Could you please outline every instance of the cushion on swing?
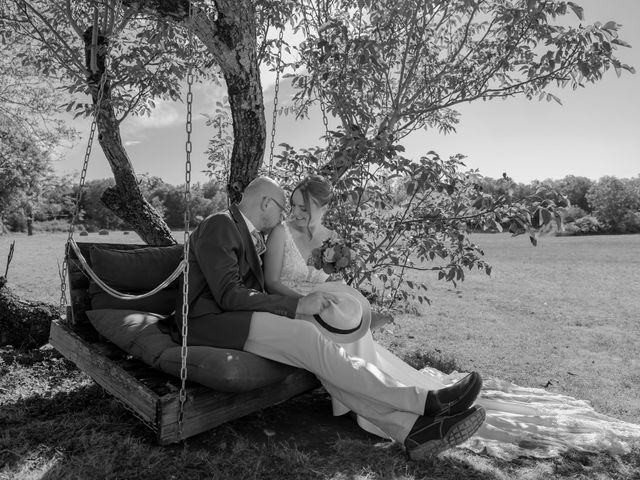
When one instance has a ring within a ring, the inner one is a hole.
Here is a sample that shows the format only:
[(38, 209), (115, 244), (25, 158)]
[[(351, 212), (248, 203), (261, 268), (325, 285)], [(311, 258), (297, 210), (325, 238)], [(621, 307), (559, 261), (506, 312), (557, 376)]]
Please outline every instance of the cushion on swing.
[(85, 311), (91, 323), (98, 332), (117, 346), (134, 357), (153, 367), (162, 352), (177, 345), (168, 334), (163, 333), (158, 327), (157, 323), (163, 316), (154, 313), (119, 309), (96, 309)]
[[(99, 278), (111, 287), (124, 293), (141, 294), (152, 290), (168, 278), (178, 265), (183, 255), (183, 246), (175, 245), (156, 247), (148, 247), (131, 250), (105, 249), (94, 245), (90, 251), (91, 262), (92, 268)], [(174, 310), (178, 293), (178, 280), (174, 280), (166, 289), (146, 298), (133, 300), (123, 300), (113, 297), (102, 290), (95, 282), (91, 281), (88, 291), (91, 299), (92, 309), (122, 309), (146, 311), (164, 314), (168, 314)]]
[[(103, 336), (132, 356), (157, 369), (179, 378), (181, 365), (181, 346), (173, 340), (170, 335), (160, 330), (157, 323), (162, 317), (154, 313), (119, 309), (100, 309), (85, 312), (93, 326)], [(249, 391), (281, 381), (294, 371), (294, 368), (265, 359), (248, 352), (204, 346), (189, 346), (187, 358), (187, 379), (221, 392), (238, 392)]]
[[(296, 369), (292, 367), (266, 359), (248, 352), (236, 350), (204, 346), (189, 346), (187, 360), (187, 379), (221, 392), (241, 392), (255, 390), (282, 381)], [(163, 351), (155, 367), (176, 377), (180, 377), (181, 361), (181, 348), (177, 346)]]
[[(95, 285), (93, 292), (90, 285), (91, 305), (93, 309), (118, 309), (142, 311), (154, 313), (162, 315), (167, 315), (175, 310), (176, 306), (176, 300), (179, 294), (179, 289), (166, 289), (146, 298), (129, 300), (123, 300), (116, 298), (105, 292)], [(144, 291), (129, 291), (126, 293), (137, 294), (145, 293)]]

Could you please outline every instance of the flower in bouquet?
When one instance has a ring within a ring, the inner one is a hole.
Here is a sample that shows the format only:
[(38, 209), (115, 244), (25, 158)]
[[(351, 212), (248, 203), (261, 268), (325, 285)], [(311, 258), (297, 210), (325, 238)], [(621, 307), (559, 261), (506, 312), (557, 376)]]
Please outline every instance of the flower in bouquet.
[(354, 253), (342, 240), (335, 238), (329, 238), (323, 242), (321, 246), (313, 249), (308, 263), (318, 270), (322, 270), (328, 274), (338, 273), (348, 268), (352, 263), (354, 257)]

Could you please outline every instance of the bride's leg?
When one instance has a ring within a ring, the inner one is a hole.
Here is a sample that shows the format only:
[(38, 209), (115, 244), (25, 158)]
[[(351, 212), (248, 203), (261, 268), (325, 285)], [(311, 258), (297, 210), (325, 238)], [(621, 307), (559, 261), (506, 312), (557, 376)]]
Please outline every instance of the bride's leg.
[[(334, 391), (330, 393), (365, 418), (373, 418), (396, 412), (411, 413), (402, 422), (400, 430), (404, 431), (407, 423), (411, 427), (417, 415), (424, 412), (428, 390), (419, 387), (403, 385), (394, 378), (381, 371), (377, 366), (362, 359), (350, 357), (340, 346), (324, 337), (314, 325), (303, 320), (296, 320), (256, 311), (253, 316), (249, 336), (245, 345), (245, 350), (273, 360), (307, 369), (329, 384)], [(397, 424), (397, 418), (391, 421)], [(399, 437), (397, 431), (394, 437)]]
[(446, 386), (443, 382), (442, 378), (425, 372), (418, 371), (388, 350), (379, 344), (374, 340), (371, 332), (369, 331), (357, 341), (347, 344), (338, 344), (343, 347), (349, 356), (361, 358), (375, 365), (382, 371), (404, 385), (417, 386), (430, 390), (438, 390)]

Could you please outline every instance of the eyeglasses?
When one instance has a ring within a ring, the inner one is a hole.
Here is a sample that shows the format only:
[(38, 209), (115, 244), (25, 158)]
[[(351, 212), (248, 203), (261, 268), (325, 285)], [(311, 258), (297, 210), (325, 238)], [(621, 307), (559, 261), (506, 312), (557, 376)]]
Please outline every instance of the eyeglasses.
[(283, 214), (286, 214), (288, 211), (288, 209), (284, 206), (279, 203), (275, 198), (271, 197), (266, 197), (269, 199), (273, 201), (279, 208)]

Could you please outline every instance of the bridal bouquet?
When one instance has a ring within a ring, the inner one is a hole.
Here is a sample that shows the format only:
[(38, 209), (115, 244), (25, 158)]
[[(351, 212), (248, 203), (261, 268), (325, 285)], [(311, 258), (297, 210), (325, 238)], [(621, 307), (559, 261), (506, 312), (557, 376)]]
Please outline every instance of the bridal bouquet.
[(329, 238), (324, 241), (321, 246), (312, 250), (309, 264), (319, 270), (323, 270), (325, 273), (330, 274), (341, 272), (350, 266), (354, 257), (354, 252), (341, 240), (337, 238)]

